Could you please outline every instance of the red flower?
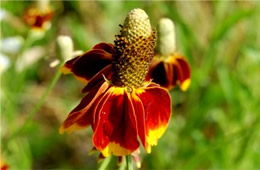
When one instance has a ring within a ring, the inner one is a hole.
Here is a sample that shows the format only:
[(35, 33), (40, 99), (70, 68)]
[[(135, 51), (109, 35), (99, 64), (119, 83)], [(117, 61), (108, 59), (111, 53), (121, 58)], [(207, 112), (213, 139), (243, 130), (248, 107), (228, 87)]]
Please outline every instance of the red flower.
[(161, 56), (159, 55), (154, 57), (148, 76), (148, 79), (152, 78), (154, 82), (155, 82), (166, 88), (170, 89), (174, 88), (179, 82), (180, 88), (184, 91), (186, 91), (190, 84), (190, 68), (188, 63), (186, 59), (182, 55), (178, 53), (174, 53), (174, 54), (167, 56)]
[(81, 57), (74, 58), (66, 63), (62, 70), (66, 73), (72, 72), (78, 78), (88, 83), (82, 92), (88, 92), (77, 107), (73, 110), (60, 128), (61, 134), (65, 131), (70, 132), (91, 126), (94, 132), (92, 141), (96, 149), (100, 151), (102, 155), (106, 157), (111, 154), (118, 156), (128, 155), (137, 150), (140, 146), (138, 138), (148, 153), (151, 153), (151, 146), (156, 145), (158, 140), (166, 130), (171, 114), (171, 101), (167, 90), (154, 83), (144, 80), (148, 72), (150, 63), (154, 54), (154, 50), (156, 35), (152, 29), (147, 15), (142, 9), (136, 9), (129, 12), (120, 35), (116, 36), (115, 45), (102, 43), (95, 46)]
[(190, 68), (188, 63), (184, 56), (176, 52), (175, 30), (173, 22), (170, 19), (166, 18), (162, 18), (159, 22), (159, 46), (160, 54), (157, 54), (153, 59), (153, 60), (147, 79), (153, 79), (153, 81), (157, 83), (166, 88), (170, 89), (174, 87), (178, 84), (179, 84), (181, 89), (184, 91), (189, 87), (190, 83)]
[(35, 7), (29, 7), (25, 12), (23, 17), (24, 17), (25, 22), (29, 25), (34, 29), (38, 29), (43, 30), (47, 28), (50, 23), (51, 20), (53, 16), (53, 11), (50, 7), (44, 10), (40, 10), (39, 8)]

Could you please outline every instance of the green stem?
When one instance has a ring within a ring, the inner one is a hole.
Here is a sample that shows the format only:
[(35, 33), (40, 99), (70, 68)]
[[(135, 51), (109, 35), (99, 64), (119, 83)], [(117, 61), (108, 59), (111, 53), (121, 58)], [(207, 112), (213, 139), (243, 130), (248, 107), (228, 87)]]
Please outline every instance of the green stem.
[[(23, 45), (19, 52), (19, 54), (16, 59), (15, 62), (15, 63), (19, 62), (19, 59), (23, 56), (25, 51), (30, 47), (31, 47), (31, 46), (36, 39), (33, 36), (33, 34), (31, 30), (28, 32)], [(25, 83), (23, 83), (26, 77), (27, 69), (28, 68), (24, 68), (19, 74), (18, 72), (19, 76), (16, 77), (15, 82), (16, 85), (14, 91), (15, 89), (15, 93), (17, 93), (23, 88), (24, 84)], [(15, 71), (16, 73), (16, 70)]]
[(104, 159), (102, 163), (98, 169), (99, 170), (105, 170), (106, 169), (108, 165), (111, 160), (112, 156), (107, 157), (105, 160)]
[[(39, 110), (44, 103), (44, 102), (46, 99), (46, 98), (57, 82), (59, 78), (61, 75), (60, 69), (58, 69), (53, 78), (41, 97), (38, 102), (30, 112), (29, 111), (28, 117), (25, 121), (23, 125), (15, 132), (10, 136), (9, 141), (11, 140), (18, 135), (23, 132), (30, 123), (33, 118), (33, 117)], [(58, 68), (63, 65), (62, 61)]]
[(127, 166), (127, 170), (133, 170), (133, 167), (131, 155), (127, 155), (126, 158)]
[(123, 157), (121, 165), (119, 168), (119, 170), (125, 170), (126, 166), (126, 161), (125, 157)]

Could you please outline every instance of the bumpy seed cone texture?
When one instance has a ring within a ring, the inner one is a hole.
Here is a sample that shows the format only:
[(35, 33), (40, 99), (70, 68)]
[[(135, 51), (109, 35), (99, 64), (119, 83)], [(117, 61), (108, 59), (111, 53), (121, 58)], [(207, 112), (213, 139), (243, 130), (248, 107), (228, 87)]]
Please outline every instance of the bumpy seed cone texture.
[(113, 73), (112, 82), (113, 84), (121, 87), (138, 88), (142, 86), (145, 80), (145, 77), (148, 72), (151, 61), (154, 55), (154, 51), (156, 40), (156, 32), (151, 27), (149, 18), (145, 12), (141, 9), (132, 9), (128, 14), (125, 20), (124, 24), (121, 28), (120, 35), (116, 35), (115, 44), (115, 53), (113, 56)]

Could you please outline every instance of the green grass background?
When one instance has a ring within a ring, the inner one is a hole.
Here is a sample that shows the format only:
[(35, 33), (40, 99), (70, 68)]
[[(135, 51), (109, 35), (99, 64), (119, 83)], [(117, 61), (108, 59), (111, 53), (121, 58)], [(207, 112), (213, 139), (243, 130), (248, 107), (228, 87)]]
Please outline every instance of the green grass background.
[[(160, 1), (54, 1), (50, 3), (55, 11), (51, 27), (46, 33), (44, 37), (24, 47), (29, 48), (36, 46), (43, 46), (47, 52), (38, 62), (19, 73), (15, 71), (15, 63), (23, 51), (8, 56), (11, 62), (11, 67), (1, 75), (1, 148), (3, 156), (12, 169), (96, 169), (102, 164), (97, 162), (98, 153), (87, 155), (92, 146), (91, 140), (92, 132), (90, 128), (67, 135), (60, 135), (57, 130), (72, 108), (78, 104), (82, 96), (80, 92), (83, 86), (70, 75), (66, 76), (62, 75), (38, 111), (34, 114), (29, 114), (35, 106), (51, 81), (57, 69), (49, 67), (49, 63), (56, 58), (55, 47), (55, 41), (58, 35), (69, 35), (73, 39), (74, 49), (86, 51), (99, 42), (113, 42), (114, 35), (119, 33), (119, 29), (128, 11), (134, 8), (143, 8), (150, 17), (152, 25), (156, 27), (160, 17), (169, 17), (175, 22), (177, 38), (177, 50), (186, 56), (191, 66), (191, 85), (186, 93), (177, 88), (171, 91), (173, 110), (172, 118), (166, 133), (159, 141), (157, 146), (152, 148), (152, 154), (141, 153), (142, 169), (176, 169), (180, 170), (193, 169), (235, 169), (248, 170), (260, 168), (260, 33), (260, 3), (256, 1)], [(13, 36), (22, 36), (26, 42), (30, 28), (23, 23), (22, 17), (24, 10), (35, 2), (25, 1), (1, 1), (1, 7), (16, 17), (22, 23), (20, 27), (11, 22), (5, 20), (1, 21), (1, 39)], [(117, 168), (115, 156), (113, 157), (107, 168)], [(25, 122), (28, 123), (20, 130)]]

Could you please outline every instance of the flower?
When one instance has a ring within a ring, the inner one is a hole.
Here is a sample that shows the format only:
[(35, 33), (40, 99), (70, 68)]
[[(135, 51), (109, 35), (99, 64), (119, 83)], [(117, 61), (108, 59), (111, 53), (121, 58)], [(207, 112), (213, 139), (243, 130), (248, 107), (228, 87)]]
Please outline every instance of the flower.
[(171, 89), (177, 85), (177, 83), (179, 83), (181, 90), (186, 91), (190, 84), (190, 68), (188, 63), (184, 56), (179, 53), (176, 52), (175, 31), (173, 22), (169, 19), (168, 18), (164, 18), (160, 20), (159, 27), (159, 42), (160, 54), (155, 55), (148, 75), (147, 78), (148, 79), (152, 78), (154, 82), (155, 82), (166, 88)]
[(94, 132), (92, 139), (95, 148), (100, 151), (105, 158), (111, 154), (118, 156), (122, 156), (130, 154), (136, 151), (140, 145), (138, 138), (148, 153), (151, 153), (151, 146), (156, 145), (158, 140), (164, 133), (167, 128), (171, 114), (171, 101), (170, 96), (167, 90), (150, 81), (146, 81), (146, 76), (149, 70), (150, 63), (154, 54), (154, 50), (156, 38), (156, 32), (151, 27), (149, 19), (146, 13), (140, 9), (134, 9), (129, 12), (121, 29), (120, 34), (116, 36), (114, 44), (101, 43), (93, 47), (94, 48), (81, 56), (68, 61), (61, 70), (66, 73), (72, 73), (79, 79), (88, 83), (82, 92), (88, 92), (77, 107), (73, 109), (64, 122), (60, 129), (60, 133), (67, 132), (71, 132), (91, 126)]
[(53, 11), (51, 7), (49, 5), (49, 1), (47, 0), (40, 0), (38, 1), (37, 2), (37, 6), (33, 6), (29, 8), (25, 11), (24, 16), (23, 16), (26, 23), (32, 27), (32, 29), (41, 30), (47, 30), (50, 26), (50, 22), (53, 16)]

